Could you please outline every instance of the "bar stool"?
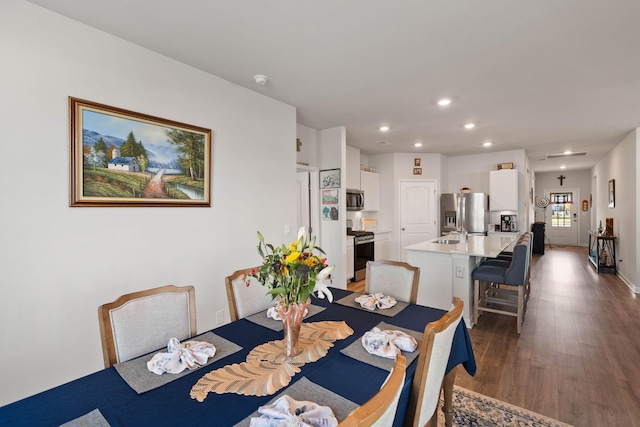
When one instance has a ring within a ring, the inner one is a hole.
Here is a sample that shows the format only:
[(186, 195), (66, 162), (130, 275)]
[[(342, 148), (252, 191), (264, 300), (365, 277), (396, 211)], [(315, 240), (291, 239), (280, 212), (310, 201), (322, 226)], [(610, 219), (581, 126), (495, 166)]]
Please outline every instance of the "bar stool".
[(530, 240), (518, 244), (514, 247), (512, 260), (507, 267), (504, 263), (495, 266), (490, 263), (484, 263), (477, 267), (472, 274), (474, 282), (474, 323), (477, 324), (480, 313), (484, 311), (515, 316), (517, 320), (517, 331), (520, 335), (526, 309), (526, 303), (528, 299), (527, 281), (529, 276)]

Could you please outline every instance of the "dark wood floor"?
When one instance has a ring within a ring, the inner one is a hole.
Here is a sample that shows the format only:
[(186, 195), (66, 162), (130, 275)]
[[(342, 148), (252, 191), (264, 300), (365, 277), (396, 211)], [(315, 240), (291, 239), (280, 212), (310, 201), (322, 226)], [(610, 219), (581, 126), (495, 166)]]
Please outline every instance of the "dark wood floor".
[[(535, 255), (532, 264), (532, 278), (531, 295), (521, 335), (516, 334), (515, 318), (491, 313), (484, 314), (470, 332), (478, 369), (474, 378), (459, 368), (456, 384), (463, 387), (513, 404), (576, 426), (640, 426), (640, 301), (619, 278), (611, 274), (596, 274), (594, 269), (587, 261), (586, 248), (554, 246), (545, 248), (545, 255)], [(354, 290), (363, 289), (364, 284), (360, 282), (348, 286)]]

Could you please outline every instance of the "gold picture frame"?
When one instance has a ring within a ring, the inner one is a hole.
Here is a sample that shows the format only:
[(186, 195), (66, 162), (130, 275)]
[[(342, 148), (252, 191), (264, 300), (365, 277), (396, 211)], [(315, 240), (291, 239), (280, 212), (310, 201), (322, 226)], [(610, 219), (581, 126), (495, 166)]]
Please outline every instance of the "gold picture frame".
[(70, 163), (70, 207), (210, 207), (211, 151), (211, 130), (204, 128), (76, 98), (69, 97), (71, 158)]

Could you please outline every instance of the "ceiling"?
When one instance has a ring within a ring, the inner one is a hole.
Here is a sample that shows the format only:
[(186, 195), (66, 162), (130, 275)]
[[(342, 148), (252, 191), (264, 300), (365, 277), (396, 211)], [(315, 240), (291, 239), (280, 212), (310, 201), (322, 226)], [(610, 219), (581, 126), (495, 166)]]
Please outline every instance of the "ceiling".
[[(29, 0), (35, 4), (296, 107), (298, 123), (317, 129), (346, 126), (347, 144), (360, 148), (363, 154), (394, 152), (437, 153), (453, 156), (519, 149), (525, 149), (534, 171), (558, 171), (563, 164), (568, 170), (590, 168), (640, 123), (640, 1), (636, 0), (483, 0), (479, 1), (375, 0), (152, 0)], [(567, 149), (587, 155), (547, 159), (546, 155), (562, 153)], [(256, 84), (252, 78), (259, 73), (270, 78), (264, 87)], [(445, 108), (436, 105), (440, 97), (450, 97), (454, 103)], [(478, 125), (469, 131), (462, 125), (471, 121)], [(385, 134), (377, 129), (383, 124), (391, 127)], [(493, 141), (491, 148), (481, 146), (487, 140)]]

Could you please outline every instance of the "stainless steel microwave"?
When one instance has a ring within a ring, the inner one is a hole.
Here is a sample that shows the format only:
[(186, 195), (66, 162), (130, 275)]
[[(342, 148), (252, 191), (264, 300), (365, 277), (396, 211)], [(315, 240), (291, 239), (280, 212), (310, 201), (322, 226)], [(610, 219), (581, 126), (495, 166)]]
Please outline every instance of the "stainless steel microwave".
[(360, 190), (352, 189), (346, 189), (346, 201), (347, 211), (358, 211), (363, 210), (364, 206), (364, 192)]

